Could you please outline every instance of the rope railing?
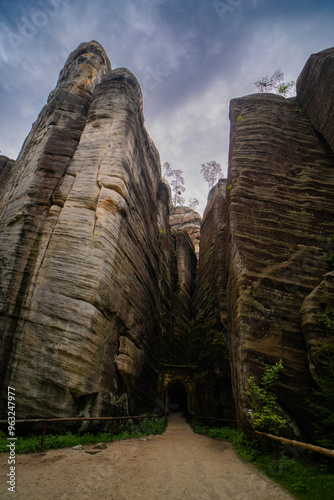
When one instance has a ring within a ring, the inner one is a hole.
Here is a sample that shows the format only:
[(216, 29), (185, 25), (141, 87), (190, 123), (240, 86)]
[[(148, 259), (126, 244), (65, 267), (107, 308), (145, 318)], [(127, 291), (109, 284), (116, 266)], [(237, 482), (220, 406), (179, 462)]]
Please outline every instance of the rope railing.
[[(166, 428), (167, 423), (167, 419), (165, 414), (154, 414), (152, 415), (127, 416), (113, 417), (82, 417), (60, 418), (51, 418), (47, 419), (43, 418), (33, 419), (19, 419), (14, 422), (17, 423), (43, 423), (43, 428), (41, 442), (41, 449), (43, 449), (44, 441), (46, 433), (47, 423), (53, 422), (54, 423), (58, 422), (91, 421), (111, 421), (111, 442), (113, 442), (114, 436), (114, 427), (115, 421), (132, 420), (137, 420), (144, 419), (153, 418), (153, 427), (152, 434), (155, 435), (156, 423), (156, 418), (164, 418), (164, 428)], [(4, 424), (8, 423), (8, 420), (0, 420), (0, 424)]]

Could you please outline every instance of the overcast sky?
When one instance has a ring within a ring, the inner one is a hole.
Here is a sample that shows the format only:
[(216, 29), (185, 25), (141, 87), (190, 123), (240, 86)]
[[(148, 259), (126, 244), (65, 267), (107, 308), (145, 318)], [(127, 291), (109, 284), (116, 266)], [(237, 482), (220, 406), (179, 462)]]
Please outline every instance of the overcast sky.
[(206, 203), (208, 186), (200, 174), (201, 164), (214, 160), (220, 163), (226, 176), (227, 170), (229, 131), (228, 111), (230, 99), (256, 92), (255, 82), (259, 77), (272, 74), (278, 67), (283, 71), (286, 80), (296, 80), (309, 56), (326, 48), (334, 46), (334, 0), (329, 0), (77, 0), (0, 0), (0, 150), (9, 157), (16, 158), (25, 138), (56, 83), (60, 72), (69, 54), (83, 41), (98, 40), (106, 49), (113, 68), (126, 67), (134, 73), (143, 88), (146, 126), (160, 153), (162, 164), (168, 160), (173, 168), (184, 170), (186, 203), (194, 196), (201, 202), (197, 210), (202, 213)]

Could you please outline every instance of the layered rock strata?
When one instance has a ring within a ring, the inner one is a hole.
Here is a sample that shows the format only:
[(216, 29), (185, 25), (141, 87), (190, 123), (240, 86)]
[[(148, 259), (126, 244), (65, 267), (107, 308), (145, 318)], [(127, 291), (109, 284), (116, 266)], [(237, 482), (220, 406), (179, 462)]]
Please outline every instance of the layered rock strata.
[(134, 75), (124, 68), (113, 70), (103, 48), (95, 41), (81, 45), (70, 55), (55, 87), (25, 142), (16, 162), (0, 156), (0, 379), (2, 383), (1, 416), (6, 417), (8, 385), (15, 388), (21, 418), (114, 415), (147, 411), (154, 409), (160, 364), (188, 365), (180, 368), (193, 373), (192, 392), (202, 414), (233, 418), (235, 404), (239, 426), (251, 426), (246, 393), (250, 374), (259, 380), (266, 365), (282, 359), (285, 368), (278, 387), (279, 403), (291, 418), (294, 433), (310, 429), (306, 399), (326, 375), (333, 360), (334, 165), (332, 116), (333, 100), (333, 48), (311, 57), (299, 78), (297, 100), (261, 93), (233, 100), (230, 107), (231, 128), (228, 181), (222, 180), (211, 190), (203, 219), (194, 211), (184, 206), (170, 211), (170, 187), (161, 177), (160, 157), (144, 126), (141, 89)]
[(226, 242), (226, 180), (222, 180), (210, 191), (202, 222), (199, 261), (195, 292), (193, 298), (194, 321), (192, 339), (192, 349), (198, 370), (198, 376), (196, 386), (197, 399), (203, 414), (225, 418), (234, 418), (235, 414), (231, 385), (231, 373), (229, 357), (229, 343), (227, 321), (226, 287), (227, 281), (226, 256), (227, 251)]
[(103, 48), (95, 42), (80, 46), (69, 58), (61, 74), (57, 85), (33, 127), (7, 182), (8, 187), (1, 201), (0, 249), (1, 261), (1, 326), (3, 333), (1, 348), (1, 379), (4, 384), (3, 399), (7, 385), (15, 387), (20, 406), (20, 417), (98, 415), (147, 410), (154, 405), (157, 371), (160, 359), (160, 343), (159, 315), (161, 303), (159, 277), (164, 270), (160, 248), (159, 229), (168, 234), (167, 219), (168, 202), (162, 202), (164, 188), (160, 186), (160, 158), (145, 129), (140, 86), (132, 73), (125, 69), (112, 70)]
[(279, 400), (284, 408), (305, 431), (309, 426), (306, 399), (312, 386), (305, 343), (300, 320), (300, 310), (306, 297), (318, 286), (322, 277), (328, 270), (326, 240), (334, 231), (334, 156), (328, 144), (301, 112), (297, 100), (287, 100), (276, 95), (260, 94), (230, 101), (231, 133), (228, 186), (228, 245), (228, 325), (232, 366), (232, 382), (239, 423), (246, 426), (248, 401), (245, 395), (249, 375), (260, 376), (265, 364), (273, 364), (282, 358), (284, 366), (284, 373), (279, 384)]
[(170, 227), (175, 230), (180, 229), (185, 229), (187, 232), (194, 246), (197, 258), (199, 257), (199, 247), (201, 231), (201, 226), (202, 218), (199, 213), (192, 209), (188, 207), (184, 206), (180, 206), (171, 209), (170, 218)]
[(334, 71), (334, 48), (330, 48), (312, 55), (308, 60), (302, 72), (297, 81), (297, 88), (298, 102), (301, 107), (300, 112), (305, 112), (315, 129), (320, 132), (334, 151), (334, 95), (333, 91)]
[(0, 200), (2, 197), (3, 193), (4, 193), (6, 188), (5, 188), (7, 181), (10, 176), (11, 171), (14, 165), (15, 165), (15, 161), (3, 155), (0, 155)]
[(172, 320), (172, 327), (169, 337), (169, 351), (168, 362), (174, 364), (188, 364), (193, 362), (192, 349), (192, 320), (193, 316), (192, 305), (192, 296), (194, 291), (195, 285), (197, 261), (193, 244), (186, 230), (180, 229), (175, 232), (176, 278), (175, 289), (171, 312)]

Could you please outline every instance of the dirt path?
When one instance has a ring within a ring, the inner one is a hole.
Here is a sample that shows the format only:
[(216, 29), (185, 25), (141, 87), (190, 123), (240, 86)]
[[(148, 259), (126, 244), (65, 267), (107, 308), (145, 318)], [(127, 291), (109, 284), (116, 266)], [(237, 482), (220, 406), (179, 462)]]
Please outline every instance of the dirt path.
[(252, 465), (244, 463), (236, 454), (231, 444), (195, 434), (178, 413), (171, 417), (166, 432), (162, 435), (116, 442), (101, 450), (94, 448), (95, 445), (85, 446), (83, 451), (67, 450), (56, 450), (30, 455), (18, 455), (16, 462), (16, 494), (8, 492), (6, 483), (8, 470), (7, 454), (0, 455), (0, 499), (47, 500), (111, 499), (116, 500), (234, 500), (291, 500), (293, 497), (279, 486), (260, 474)]

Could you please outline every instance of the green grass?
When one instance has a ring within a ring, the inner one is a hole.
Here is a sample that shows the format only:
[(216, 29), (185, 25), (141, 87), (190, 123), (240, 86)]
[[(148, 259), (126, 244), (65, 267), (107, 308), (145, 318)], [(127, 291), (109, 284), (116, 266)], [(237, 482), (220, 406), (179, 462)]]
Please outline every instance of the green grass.
[[(43, 447), (44, 451), (48, 449), (67, 448), (81, 444), (82, 445), (106, 442), (110, 442), (111, 438), (111, 431), (107, 432), (75, 434), (68, 432), (63, 434), (55, 435), (46, 433)], [(121, 425), (115, 426), (114, 441), (149, 435), (153, 433), (153, 419), (143, 419), (135, 425), (129, 423)], [(15, 449), (16, 453), (20, 454), (39, 451), (41, 448), (41, 435), (30, 435), (26, 437), (17, 437)], [(8, 446), (7, 435), (0, 431), (0, 452), (8, 452)], [(156, 423), (155, 434), (161, 434), (164, 432), (164, 423), (163, 419), (156, 419)]]
[[(304, 500), (334, 500), (334, 460), (321, 455), (308, 452), (300, 452), (298, 448), (293, 448), (295, 456), (288, 452), (286, 448), (282, 447), (278, 447), (279, 465), (279, 471), (277, 473), (273, 449), (273, 446), (265, 440), (261, 438), (251, 439), (240, 431), (226, 427), (221, 428), (214, 428), (208, 429), (208, 435), (211, 437), (225, 440), (233, 442), (235, 448), (239, 456), (245, 460), (254, 464), (259, 470), (291, 492), (297, 499)], [(205, 434), (205, 427), (197, 425), (195, 431), (201, 434)]]

